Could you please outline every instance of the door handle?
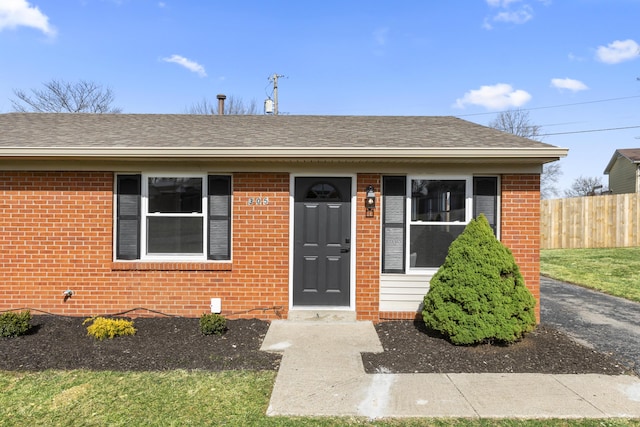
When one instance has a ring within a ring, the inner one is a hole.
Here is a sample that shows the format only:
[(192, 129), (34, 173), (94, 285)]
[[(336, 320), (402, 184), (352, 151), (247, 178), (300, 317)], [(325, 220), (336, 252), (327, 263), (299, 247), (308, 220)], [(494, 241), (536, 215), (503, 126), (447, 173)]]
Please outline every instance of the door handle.
[(342, 248), (341, 250), (340, 248), (340, 253), (348, 253), (350, 250), (350, 248)]

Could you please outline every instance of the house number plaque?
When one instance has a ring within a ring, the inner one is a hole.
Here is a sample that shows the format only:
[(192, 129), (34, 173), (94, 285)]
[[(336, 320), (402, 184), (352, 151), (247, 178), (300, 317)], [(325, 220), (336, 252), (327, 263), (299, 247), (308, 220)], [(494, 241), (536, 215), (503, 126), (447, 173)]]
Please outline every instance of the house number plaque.
[(249, 206), (256, 205), (268, 205), (269, 203), (269, 199), (268, 197), (260, 198), (262, 197), (257, 197), (255, 198), (249, 198), (247, 203)]

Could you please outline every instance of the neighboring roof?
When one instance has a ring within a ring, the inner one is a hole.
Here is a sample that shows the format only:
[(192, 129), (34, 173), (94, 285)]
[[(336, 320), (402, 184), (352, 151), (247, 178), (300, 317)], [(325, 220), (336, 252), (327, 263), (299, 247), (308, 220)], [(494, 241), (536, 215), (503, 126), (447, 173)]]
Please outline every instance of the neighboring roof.
[(543, 163), (566, 156), (568, 150), (517, 136), (453, 117), (364, 116), (218, 115), (80, 114), (57, 113), (0, 113), (0, 158), (136, 158), (143, 159), (166, 158), (290, 158), (356, 158), (360, 159), (401, 158), (531, 158)]
[(615, 163), (619, 157), (624, 157), (632, 163), (636, 164), (640, 164), (640, 148), (631, 148), (627, 149), (617, 149), (614, 153), (612, 157), (604, 171), (604, 174), (608, 174)]

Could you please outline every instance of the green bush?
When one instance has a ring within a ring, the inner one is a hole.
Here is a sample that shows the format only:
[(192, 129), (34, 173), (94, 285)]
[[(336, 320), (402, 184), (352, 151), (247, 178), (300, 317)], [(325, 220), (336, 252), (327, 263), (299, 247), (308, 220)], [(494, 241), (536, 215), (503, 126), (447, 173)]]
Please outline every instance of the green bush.
[(465, 345), (494, 341), (507, 344), (515, 342), (536, 327), (535, 311), (535, 298), (526, 287), (522, 276), (510, 250), (496, 239), (486, 218), (482, 215), (469, 223), (465, 229), (451, 245), (444, 263), (431, 280), (429, 290), (424, 299), (423, 318), (426, 326), (443, 334), (455, 345)]
[(86, 319), (83, 323), (93, 322), (87, 328), (88, 334), (99, 340), (103, 340), (106, 338), (113, 339), (114, 337), (121, 336), (134, 335), (137, 331), (134, 327), (133, 321), (121, 319), (98, 317)]
[(16, 337), (25, 334), (31, 327), (30, 322), (32, 317), (29, 310), (27, 310), (19, 313), (11, 312), (6, 312), (0, 315), (0, 337)]
[(205, 313), (200, 317), (199, 322), (201, 332), (205, 335), (210, 335), (215, 334), (219, 335), (223, 334), (226, 330), (226, 318), (220, 314), (212, 313)]

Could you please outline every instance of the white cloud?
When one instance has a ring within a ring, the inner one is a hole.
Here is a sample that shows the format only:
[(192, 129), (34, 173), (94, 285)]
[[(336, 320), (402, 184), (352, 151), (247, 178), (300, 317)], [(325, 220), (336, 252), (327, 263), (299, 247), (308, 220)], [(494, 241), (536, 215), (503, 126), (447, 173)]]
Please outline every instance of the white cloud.
[(562, 79), (560, 78), (553, 78), (551, 81), (551, 86), (560, 89), (564, 89), (576, 92), (588, 89), (588, 86), (582, 82), (578, 80), (567, 78)]
[(611, 43), (607, 46), (598, 46), (596, 53), (596, 58), (600, 61), (609, 64), (614, 64), (633, 59), (640, 55), (640, 45), (633, 40), (629, 39), (623, 41), (617, 40)]
[(486, 108), (495, 110), (521, 106), (528, 102), (532, 97), (529, 93), (523, 90), (514, 90), (510, 84), (500, 83), (492, 86), (486, 85), (476, 90), (471, 90), (464, 94), (463, 98), (458, 98), (454, 106), (458, 108), (463, 108), (467, 105), (478, 105)]
[[(486, 17), (483, 22), (482, 28), (489, 30), (493, 30), (493, 23), (507, 23), (521, 25), (531, 20), (534, 16), (534, 12), (532, 4), (532, 0), (485, 0), (489, 7), (501, 9), (491, 17)], [(551, 0), (538, 0), (538, 3), (548, 7), (551, 3)]]
[(39, 30), (48, 36), (53, 37), (56, 35), (56, 29), (49, 24), (49, 18), (45, 15), (36, 7), (32, 6), (25, 0), (2, 0), (0, 3), (0, 32), (4, 29), (14, 29), (21, 26), (31, 27)]
[(497, 22), (501, 22), (519, 24), (523, 24), (532, 19), (533, 15), (531, 7), (525, 4), (523, 7), (517, 10), (513, 11), (504, 11), (497, 14), (493, 17), (493, 21)]
[(500, 7), (504, 8), (508, 7), (511, 3), (515, 3), (520, 1), (522, 0), (487, 0), (487, 4), (492, 7)]
[(201, 77), (206, 77), (207, 75), (204, 67), (196, 62), (190, 60), (182, 56), (173, 54), (171, 57), (161, 59), (166, 62), (175, 63), (179, 65), (184, 67), (190, 71), (197, 73)]

